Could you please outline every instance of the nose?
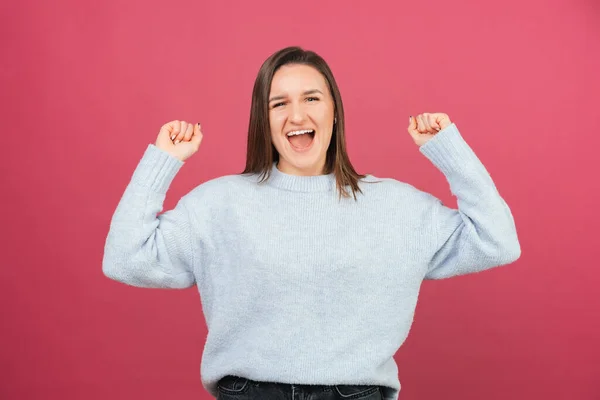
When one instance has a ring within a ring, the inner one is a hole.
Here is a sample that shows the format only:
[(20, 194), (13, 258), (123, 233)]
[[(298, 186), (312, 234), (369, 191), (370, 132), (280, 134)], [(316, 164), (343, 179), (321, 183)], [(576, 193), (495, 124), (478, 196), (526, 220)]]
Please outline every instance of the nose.
[(302, 106), (303, 105), (299, 104), (292, 103), (289, 108), (290, 112), (289, 116), (290, 122), (297, 124), (299, 124), (303, 122), (305, 118), (305, 111)]

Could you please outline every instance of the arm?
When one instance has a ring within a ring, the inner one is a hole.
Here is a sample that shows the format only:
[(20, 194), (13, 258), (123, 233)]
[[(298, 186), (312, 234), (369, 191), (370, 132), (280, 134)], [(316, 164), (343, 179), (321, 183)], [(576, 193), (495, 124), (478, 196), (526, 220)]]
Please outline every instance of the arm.
[(493, 267), (512, 263), (520, 257), (521, 251), (513, 217), (508, 206), (498, 192), (490, 176), (478, 158), (461, 136), (456, 126), (452, 124), (443, 129), (432, 138), (420, 147), (420, 151), (444, 174), (448, 181), (452, 192), (457, 197), (458, 211), (444, 206), (436, 198), (432, 204), (432, 215), (435, 231), (437, 235), (436, 244), (437, 251), (431, 261), (425, 279), (438, 279), (482, 271)]
[(149, 145), (135, 171), (113, 215), (105, 245), (102, 269), (104, 274), (111, 279), (134, 286), (152, 288), (186, 288), (196, 284), (193, 273), (194, 255), (194, 243), (191, 233), (189, 213), (186, 207), (186, 197), (182, 198), (175, 208), (158, 216), (162, 209), (167, 190), (178, 171), (183, 166), (183, 162), (153, 145)]

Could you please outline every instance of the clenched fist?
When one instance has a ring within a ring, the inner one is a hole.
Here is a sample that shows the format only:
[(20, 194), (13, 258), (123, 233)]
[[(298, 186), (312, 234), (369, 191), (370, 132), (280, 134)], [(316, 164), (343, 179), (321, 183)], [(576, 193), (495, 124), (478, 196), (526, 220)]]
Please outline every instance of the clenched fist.
[(156, 142), (156, 147), (168, 153), (182, 161), (186, 160), (198, 151), (203, 137), (200, 124), (194, 124), (183, 121), (175, 120), (163, 125), (160, 130)]
[(428, 141), (441, 130), (452, 124), (447, 114), (441, 113), (424, 113), (414, 117), (410, 116), (409, 121), (408, 131), (416, 144), (420, 147)]

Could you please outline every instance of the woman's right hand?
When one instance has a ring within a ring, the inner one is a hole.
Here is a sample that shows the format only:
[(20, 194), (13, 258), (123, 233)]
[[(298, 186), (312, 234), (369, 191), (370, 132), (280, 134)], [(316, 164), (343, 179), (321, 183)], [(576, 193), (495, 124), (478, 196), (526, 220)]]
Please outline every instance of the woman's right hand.
[(202, 141), (203, 136), (200, 124), (194, 124), (184, 121), (174, 120), (162, 126), (159, 132), (156, 142), (156, 147), (166, 152), (182, 161), (186, 161), (190, 157), (197, 152)]

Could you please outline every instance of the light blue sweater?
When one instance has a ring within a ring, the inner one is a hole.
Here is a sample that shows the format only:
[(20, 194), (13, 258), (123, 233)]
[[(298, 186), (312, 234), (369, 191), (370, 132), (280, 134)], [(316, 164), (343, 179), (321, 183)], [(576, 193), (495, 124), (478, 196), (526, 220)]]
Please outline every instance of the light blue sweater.
[(419, 149), (445, 175), (458, 202), (458, 211), (444, 206), (437, 198), (400, 181), (370, 176), (361, 184), (362, 192), (357, 199), (339, 199), (333, 174), (311, 177), (285, 175), (273, 166), (271, 179), (260, 185), (256, 175), (228, 175), (201, 184), (182, 198), (174, 209), (160, 215), (167, 190), (183, 163), (152, 145), (147, 148), (113, 216), (105, 247), (103, 270), (107, 277), (133, 286), (167, 288), (198, 287), (208, 331), (201, 367), (202, 384), (215, 397), (217, 381), (225, 375), (243, 376), (253, 380), (303, 384), (372, 384), (386, 386), (385, 400), (396, 400), (400, 387), (394, 355), (405, 340), (411, 326), (422, 279), (438, 279), (480, 271), (515, 261), (520, 255), (520, 247), (511, 211), (499, 194), (487, 171), (452, 123)]

